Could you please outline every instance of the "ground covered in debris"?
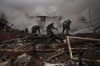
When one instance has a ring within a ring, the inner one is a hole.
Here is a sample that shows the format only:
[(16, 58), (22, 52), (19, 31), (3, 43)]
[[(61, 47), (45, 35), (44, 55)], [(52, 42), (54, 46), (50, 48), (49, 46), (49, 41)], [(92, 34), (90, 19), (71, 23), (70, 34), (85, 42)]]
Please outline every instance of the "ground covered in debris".
[[(100, 42), (99, 38), (96, 37), (96, 39), (93, 35), (93, 40), (90, 36), (89, 38), (87, 35), (86, 39), (81, 36), (80, 36), (77, 40), (77, 38), (74, 37), (76, 36), (78, 35), (70, 36), (75, 38), (72, 38), (69, 39), (72, 52), (73, 58), (78, 58), (76, 59), (72, 59), (70, 58), (70, 54), (68, 45), (68, 41), (66, 37), (67, 36), (62, 36), (63, 38), (64, 43), (60, 43), (62, 42), (60, 40), (55, 38), (56, 40), (53, 41), (49, 44), (48, 44), (50, 40), (51, 39), (47, 37), (49, 36), (35, 36), (30, 34), (26, 36), (20, 36), (17, 38), (4, 41), (0, 44), (0, 60), (1, 64), (5, 64), (1, 66), (6, 66), (7, 63), (7, 66), (9, 66), (9, 62), (11, 66), (12, 65), (17, 65), (21, 66), (19, 65), (28, 66), (41, 66), (45, 65), (45, 63), (55, 64), (56, 63), (62, 63), (66, 65), (67, 66), (74, 66), (78, 64), (78, 62), (82, 61), (80, 60), (80, 56), (85, 65), (86, 66), (86, 65), (91, 66), (99, 66), (100, 64), (100, 48), (99, 50), (100, 46)], [(86, 60), (84, 62), (84, 59), (88, 59)], [(79, 39), (79, 38), (81, 37), (81, 39)], [(88, 38), (88, 39), (87, 41), (87, 36)]]

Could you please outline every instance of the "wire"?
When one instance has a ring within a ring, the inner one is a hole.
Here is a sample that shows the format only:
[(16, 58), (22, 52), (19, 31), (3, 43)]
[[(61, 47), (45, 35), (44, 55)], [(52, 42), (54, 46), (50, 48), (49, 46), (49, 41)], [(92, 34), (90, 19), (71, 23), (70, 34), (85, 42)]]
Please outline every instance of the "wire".
[[(88, 28), (98, 25), (100, 22), (100, 20), (98, 22), (93, 25), (85, 27), (72, 31), (70, 32), (73, 32), (84, 29)], [(98, 20), (99, 19), (100, 19), (100, 17), (95, 19), (91, 22), (94, 22)], [(96, 27), (94, 27), (94, 28), (95, 28)]]

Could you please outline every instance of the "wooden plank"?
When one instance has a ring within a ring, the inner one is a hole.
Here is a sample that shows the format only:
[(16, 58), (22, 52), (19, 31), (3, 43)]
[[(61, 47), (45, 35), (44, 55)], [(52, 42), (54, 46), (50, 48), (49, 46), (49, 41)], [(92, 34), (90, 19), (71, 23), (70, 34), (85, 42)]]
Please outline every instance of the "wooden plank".
[(74, 39), (78, 39), (85, 40), (96, 41), (100, 41), (100, 39), (89, 38), (77, 37), (68, 36), (69, 38)]
[(62, 51), (60, 52), (55, 54), (46, 60), (49, 61), (51, 59), (56, 57), (64, 53), (64, 51)]
[[(69, 39), (78, 39), (83, 40), (96, 41), (100, 41), (100, 39), (89, 38), (77, 37), (67, 36), (67, 43), (69, 52), (70, 58), (70, 59), (76, 59), (74, 58), (73, 58), (72, 51), (73, 50), (87, 50), (89, 48), (71, 48), (70, 41)], [(77, 58), (77, 60), (78, 60), (78, 59)]]
[(88, 48), (70, 48), (73, 50), (88, 50)]
[(71, 60), (73, 58), (72, 54), (72, 50), (71, 49), (69, 37), (67, 35), (67, 40), (68, 44), (67, 42), (69, 52), (70, 58)]
[(31, 51), (33, 50), (28, 50), (24, 49), (23, 51), (23, 49), (19, 50), (15, 49), (0, 49), (0, 51), (4, 51), (11, 52), (55, 52), (52, 50), (39, 50), (33, 51), (35, 50)]

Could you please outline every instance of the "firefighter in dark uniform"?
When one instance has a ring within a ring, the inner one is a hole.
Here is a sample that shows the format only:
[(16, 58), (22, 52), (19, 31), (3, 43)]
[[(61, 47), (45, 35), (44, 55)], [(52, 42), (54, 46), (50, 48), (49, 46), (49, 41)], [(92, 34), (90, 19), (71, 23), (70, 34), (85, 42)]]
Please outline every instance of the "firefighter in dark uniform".
[(54, 39), (57, 39), (61, 41), (62, 42), (63, 42), (60, 36), (60, 40), (58, 36), (54, 34), (52, 30), (55, 29), (58, 31), (58, 29), (54, 27), (54, 23), (52, 23), (48, 25), (47, 28), (47, 35), (49, 36), (50, 40), (48, 44), (49, 44), (53, 41), (57, 41)]
[(47, 34), (51, 37), (55, 36), (54, 35), (54, 34), (52, 30), (54, 29), (58, 30), (58, 29), (54, 27), (54, 23), (52, 23), (48, 25), (46, 31), (47, 29)]
[(32, 28), (32, 32), (33, 36), (31, 36), (31, 40), (33, 41), (32, 48), (33, 46), (32, 51), (33, 49), (32, 55), (34, 59), (33, 61), (35, 64), (36, 57), (38, 57), (37, 52), (35, 52), (36, 48), (36, 44), (38, 43), (39, 35), (41, 34), (40, 31), (40, 26), (38, 25), (34, 25)]
[(25, 32), (28, 33), (28, 28), (25, 28)]
[(64, 21), (63, 25), (63, 29), (62, 33), (64, 33), (64, 31), (66, 31), (66, 35), (69, 34), (70, 26), (71, 22), (72, 24), (71, 20), (66, 20), (68, 21)]
[[(37, 34), (40, 33), (38, 34), (42, 34), (40, 32), (40, 26), (38, 25), (36, 25), (32, 27), (32, 34)], [(38, 32), (38, 33), (37, 33), (37, 32)]]

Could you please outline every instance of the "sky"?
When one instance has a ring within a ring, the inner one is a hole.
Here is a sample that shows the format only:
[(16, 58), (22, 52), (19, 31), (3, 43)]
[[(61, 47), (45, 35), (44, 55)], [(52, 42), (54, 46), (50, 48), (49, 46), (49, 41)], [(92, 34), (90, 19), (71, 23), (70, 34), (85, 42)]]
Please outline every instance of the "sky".
[[(27, 17), (40, 16), (63, 16), (63, 18), (60, 22), (61, 24), (64, 20), (71, 19), (72, 23), (71, 26), (71, 30), (73, 31), (78, 29), (81, 28), (91, 25), (91, 23), (82, 23), (84, 22), (88, 22), (90, 21), (89, 14), (89, 5), (90, 3), (90, 8), (91, 20), (95, 20), (96, 18), (100, 17), (100, 13), (99, 15), (100, 10), (100, 6), (99, 4), (100, 0), (0, 0), (0, 13), (5, 13), (6, 16), (8, 21), (9, 21), (9, 24), (14, 24), (17, 29), (22, 29), (20, 30), (27, 28), (25, 27), (32, 28), (30, 27), (39, 23), (39, 19), (37, 18), (30, 19)], [(89, 29), (85, 29), (80, 31), (78, 32), (88, 32), (91, 30)], [(47, 25), (49, 24), (47, 20), (46, 26)], [(56, 27), (60, 25), (57, 24), (56, 26)], [(95, 23), (94, 21), (93, 24)], [(58, 22), (57, 20), (56, 24), (57, 22)]]

